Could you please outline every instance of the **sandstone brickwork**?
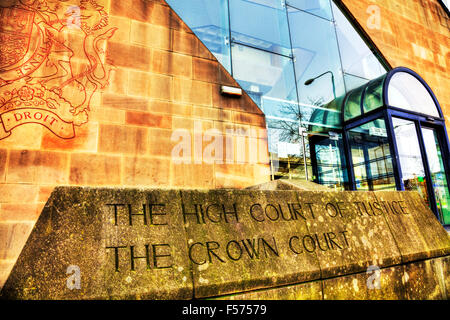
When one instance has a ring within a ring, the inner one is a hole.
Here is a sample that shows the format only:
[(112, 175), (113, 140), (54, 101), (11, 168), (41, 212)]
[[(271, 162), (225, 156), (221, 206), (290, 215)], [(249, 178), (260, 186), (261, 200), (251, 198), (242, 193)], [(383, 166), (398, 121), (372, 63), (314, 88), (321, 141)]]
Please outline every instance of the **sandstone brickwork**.
[[(1, 16), (0, 39), (0, 123), (0, 288), (13, 265), (52, 190), (58, 185), (199, 188), (246, 187), (269, 180), (267, 138), (264, 115), (247, 95), (237, 98), (220, 95), (221, 85), (239, 86), (200, 41), (164, 1), (138, 0), (55, 1), (7, 0), (0, 3)], [(180, 160), (173, 157), (172, 152), (176, 145), (185, 140), (192, 150)], [(221, 153), (209, 152), (212, 144), (225, 150)], [(243, 141), (244, 147), (236, 148), (236, 140)], [(68, 18), (65, 14), (71, 10), (73, 14)]]

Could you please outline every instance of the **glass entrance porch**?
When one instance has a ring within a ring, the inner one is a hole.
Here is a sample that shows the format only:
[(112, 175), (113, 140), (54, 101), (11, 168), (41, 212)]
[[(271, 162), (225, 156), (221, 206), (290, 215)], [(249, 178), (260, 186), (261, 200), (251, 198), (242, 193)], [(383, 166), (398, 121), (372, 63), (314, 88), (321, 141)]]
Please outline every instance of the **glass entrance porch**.
[(410, 69), (404, 68), (395, 68), (385, 75), (349, 92), (343, 102), (342, 116), (344, 136), (346, 143), (347, 160), (349, 164), (349, 185), (351, 190), (405, 190), (418, 191), (443, 225), (450, 225), (449, 160), (449, 143), (442, 112), (438, 102), (432, 91), (422, 78)]
[(450, 225), (449, 200), (449, 145), (443, 115), (434, 94), (420, 76), (406, 68), (393, 69), (349, 13), (342, 1), (332, 0), (282, 0), (278, 1), (260, 0), (166, 0), (265, 114), (271, 179), (309, 180), (325, 185), (334, 190), (417, 190), (443, 224)]

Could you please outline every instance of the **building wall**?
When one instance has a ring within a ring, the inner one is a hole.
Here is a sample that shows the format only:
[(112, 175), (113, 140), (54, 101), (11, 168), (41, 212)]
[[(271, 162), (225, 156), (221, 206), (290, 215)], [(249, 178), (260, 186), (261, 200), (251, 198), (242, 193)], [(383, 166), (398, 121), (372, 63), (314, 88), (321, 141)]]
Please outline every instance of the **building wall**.
[[(450, 125), (450, 19), (437, 0), (341, 0), (388, 61), (392, 67), (404, 66), (416, 71), (428, 83), (435, 94), (443, 110), (445, 116), (447, 129)], [(379, 11), (379, 19), (375, 16)]]
[[(240, 188), (265, 182), (269, 179), (267, 136), (264, 115), (246, 94), (239, 98), (220, 95), (220, 85), (239, 86), (164, 1), (125, 0), (83, 1), (72, 0), (63, 3), (56, 1), (14, 0), (1, 2), (0, 37), (0, 113), (4, 126), (0, 126), (0, 288), (6, 279), (44, 205), (56, 185), (195, 188), (206, 189), (228, 187)], [(70, 20), (63, 16), (70, 5), (76, 5), (93, 16), (88, 20)], [(171, 155), (178, 145), (177, 155), (183, 155), (182, 159)]]
[[(265, 117), (247, 95), (239, 99), (225, 97), (219, 94), (220, 84), (239, 86), (163, 0), (127, 0), (67, 1), (62, 4), (85, 5), (99, 21), (82, 21), (82, 29), (70, 29), (59, 23), (54, 0), (3, 0), (1, 4), (2, 10), (0, 36), (0, 112), (3, 121), (12, 121), (12, 125), (0, 126), (0, 287), (5, 280), (54, 186), (59, 185), (199, 188), (244, 187), (269, 180)], [(418, 72), (430, 85), (439, 100), (448, 121), (450, 116), (450, 77), (448, 73), (450, 61), (449, 21), (436, 0), (342, 0), (393, 67), (406, 66)], [(192, 148), (187, 163), (177, 164), (172, 157), (172, 152), (181, 136), (188, 137)], [(212, 141), (221, 141), (223, 163), (207, 163), (202, 155), (210, 150)], [(373, 10), (378, 8), (380, 14), (379, 27), (373, 19)], [(234, 136), (225, 138), (226, 129), (234, 129)], [(230, 144), (235, 151), (233, 157), (227, 158)], [(18, 116), (12, 113), (18, 108), (25, 108)], [(49, 33), (37, 34), (37, 26)], [(26, 9), (27, 4), (35, 9), (34, 14)], [(243, 137), (245, 146), (236, 142)]]

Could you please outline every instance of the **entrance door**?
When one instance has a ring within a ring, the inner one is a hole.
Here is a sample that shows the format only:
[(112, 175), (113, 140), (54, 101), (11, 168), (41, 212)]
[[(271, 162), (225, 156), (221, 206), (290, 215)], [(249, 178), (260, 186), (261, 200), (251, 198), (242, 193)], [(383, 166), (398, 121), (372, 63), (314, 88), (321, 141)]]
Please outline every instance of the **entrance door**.
[(351, 129), (348, 132), (349, 142), (352, 160), (356, 191), (364, 191), (396, 190), (396, 185), (391, 153), (389, 143), (385, 122), (383, 118), (380, 118)]
[(310, 134), (308, 138), (310, 147), (312, 171), (313, 175), (313, 181), (320, 184), (325, 185), (335, 190), (342, 190), (349, 189), (347, 171), (343, 144), (342, 135), (337, 133), (331, 136), (327, 134)]
[(441, 223), (446, 224), (450, 224), (450, 197), (445, 168), (442, 155), (438, 129), (419, 124), (417, 120), (408, 120), (394, 117), (392, 118), (400, 165), (401, 177), (405, 190), (409, 190), (418, 191), (433, 211), (438, 213)]
[(446, 175), (441, 148), (439, 141), (438, 132), (432, 128), (422, 127), (421, 129), (430, 172), (437, 209), (440, 217), (441, 223), (446, 224), (450, 224), (450, 197), (447, 178)]

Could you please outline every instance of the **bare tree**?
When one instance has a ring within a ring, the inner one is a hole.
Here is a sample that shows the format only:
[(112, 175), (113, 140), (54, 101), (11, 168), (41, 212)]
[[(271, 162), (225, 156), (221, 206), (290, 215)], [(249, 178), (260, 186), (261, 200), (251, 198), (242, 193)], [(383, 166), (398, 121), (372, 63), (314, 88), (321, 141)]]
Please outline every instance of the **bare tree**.
[[(289, 141), (295, 143), (302, 143), (300, 132), (300, 126), (304, 126), (306, 130), (308, 130), (307, 126), (302, 123), (307, 122), (310, 120), (300, 106), (295, 104), (283, 103), (280, 107), (280, 118), (283, 118), (287, 120), (271, 120), (271, 127), (275, 128), (280, 130), (280, 140), (285, 141)], [(313, 106), (323, 106), (324, 99), (322, 97), (315, 99), (309, 98), (309, 104)]]

